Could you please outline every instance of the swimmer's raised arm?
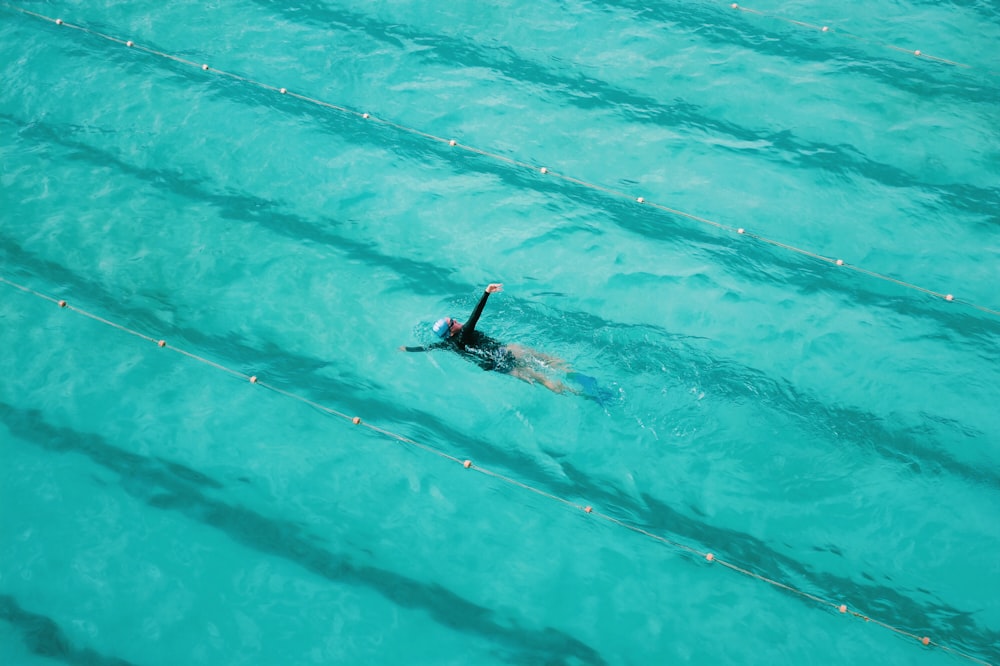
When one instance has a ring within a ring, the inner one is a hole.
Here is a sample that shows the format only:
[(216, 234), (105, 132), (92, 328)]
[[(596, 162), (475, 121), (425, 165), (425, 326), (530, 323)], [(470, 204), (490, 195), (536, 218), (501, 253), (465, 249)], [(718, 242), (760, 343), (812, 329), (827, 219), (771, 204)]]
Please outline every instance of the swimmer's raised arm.
[(460, 343), (464, 343), (472, 338), (476, 326), (485, 306), (490, 294), (502, 291), (503, 284), (499, 283), (491, 283), (485, 288), (484, 293), (473, 312), (461, 330), (461, 334)]

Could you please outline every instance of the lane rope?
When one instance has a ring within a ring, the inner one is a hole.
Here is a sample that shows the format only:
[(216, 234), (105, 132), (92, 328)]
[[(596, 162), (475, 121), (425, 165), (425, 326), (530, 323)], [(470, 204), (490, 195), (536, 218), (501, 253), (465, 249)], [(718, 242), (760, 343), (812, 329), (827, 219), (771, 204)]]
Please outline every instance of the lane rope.
[[(577, 186), (618, 198), (628, 199), (640, 205), (645, 205), (673, 216), (693, 221), (729, 233), (821, 262), (945, 301), (963, 305), (993, 316), (1000, 316), (1000, 310), (975, 303), (952, 294), (931, 289), (836, 258), (830, 257), (749, 231), (743, 227), (736, 227), (666, 205), (650, 201), (643, 197), (589, 182), (552, 170), (545, 166), (539, 166), (440, 136), (340, 105), (321, 100), (281, 87), (265, 83), (234, 73), (212, 67), (206, 63), (200, 63), (138, 44), (131, 40), (124, 40), (84, 26), (70, 23), (0, 1), (1, 6), (34, 18), (94, 36), (154, 56), (163, 58), (207, 72), (251, 85), (366, 121), (374, 122), (401, 132), (416, 136), (492, 160), (552, 177)], [(766, 15), (733, 3), (732, 8), (748, 12)], [(803, 22), (795, 22), (810, 27), (816, 27)]]
[(902, 47), (883, 41), (869, 38), (827, 25), (819, 25), (743, 6), (737, 3), (730, 3), (730, 7), (741, 12), (784, 22), (793, 25), (825, 33), (830, 33), (834, 32), (839, 35), (859, 42), (889, 49), (901, 53), (942, 64), (972, 70), (980, 70), (992, 76), (1000, 75), (1000, 71), (989, 69), (984, 69), (950, 59), (932, 55), (921, 50)]
[(932, 640), (928, 635), (921, 635), (876, 619), (842, 602), (836, 602), (799, 589), (718, 557), (711, 551), (705, 551), (629, 523), (585, 504), (566, 498), (497, 471), (478, 465), (470, 459), (460, 458), (430, 444), (418, 441), (375, 424), (370, 423), (358, 416), (352, 416), (299, 394), (268, 383), (256, 375), (252, 375), (233, 369), (195, 353), (167, 343), (166, 339), (146, 334), (9, 279), (0, 274), (0, 282), (14, 289), (57, 305), (61, 309), (70, 311), (118, 331), (154, 344), (159, 348), (172, 351), (253, 385), (261, 387), (330, 415), (367, 429), (384, 437), (420, 450), (449, 462), (460, 464), (464, 469), (477, 472), (507, 485), (527, 491), (615, 526), (645, 537), (675, 550), (718, 565), (749, 578), (760, 581), (801, 598), (876, 625), (928, 647), (934, 647), (979, 664), (991, 666), (988, 662)]

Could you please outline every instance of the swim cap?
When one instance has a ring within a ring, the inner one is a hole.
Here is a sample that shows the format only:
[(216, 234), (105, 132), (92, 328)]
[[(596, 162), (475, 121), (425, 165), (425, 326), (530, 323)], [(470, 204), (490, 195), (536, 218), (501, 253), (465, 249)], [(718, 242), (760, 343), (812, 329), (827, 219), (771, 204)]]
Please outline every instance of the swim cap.
[(435, 322), (432, 329), (439, 338), (444, 338), (448, 336), (450, 327), (448, 318), (442, 318)]

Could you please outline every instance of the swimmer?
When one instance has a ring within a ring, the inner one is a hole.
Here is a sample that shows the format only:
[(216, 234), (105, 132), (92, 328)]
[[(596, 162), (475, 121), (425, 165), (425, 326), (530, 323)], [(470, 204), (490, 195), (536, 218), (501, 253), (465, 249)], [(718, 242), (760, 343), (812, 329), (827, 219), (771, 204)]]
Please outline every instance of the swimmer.
[(429, 351), (435, 349), (451, 349), (472, 360), (485, 370), (491, 370), (511, 375), (529, 383), (539, 383), (555, 393), (573, 390), (536, 369), (533, 365), (556, 369), (564, 369), (563, 360), (514, 344), (503, 344), (475, 330), (490, 294), (502, 291), (502, 283), (491, 283), (486, 288), (476, 307), (467, 322), (463, 323), (450, 317), (440, 318), (431, 329), (441, 341), (430, 346), (400, 347), (403, 351), (414, 352)]

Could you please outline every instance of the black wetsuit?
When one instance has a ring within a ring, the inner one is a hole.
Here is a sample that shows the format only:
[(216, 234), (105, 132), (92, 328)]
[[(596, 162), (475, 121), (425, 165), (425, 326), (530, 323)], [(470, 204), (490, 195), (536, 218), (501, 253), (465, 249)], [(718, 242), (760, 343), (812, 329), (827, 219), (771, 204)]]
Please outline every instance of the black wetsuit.
[(460, 332), (456, 335), (429, 346), (411, 347), (404, 347), (405, 351), (413, 352), (426, 351), (437, 349), (448, 349), (453, 350), (472, 360), (485, 370), (493, 370), (506, 373), (511, 371), (515, 364), (515, 357), (503, 344), (476, 330), (476, 326), (487, 302), (490, 293), (485, 291), (468, 321), (464, 323)]

